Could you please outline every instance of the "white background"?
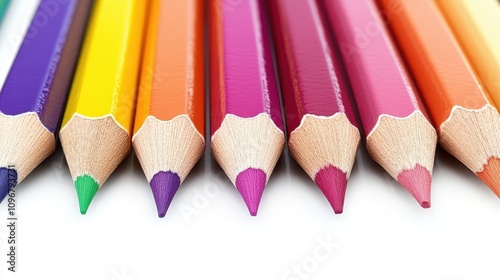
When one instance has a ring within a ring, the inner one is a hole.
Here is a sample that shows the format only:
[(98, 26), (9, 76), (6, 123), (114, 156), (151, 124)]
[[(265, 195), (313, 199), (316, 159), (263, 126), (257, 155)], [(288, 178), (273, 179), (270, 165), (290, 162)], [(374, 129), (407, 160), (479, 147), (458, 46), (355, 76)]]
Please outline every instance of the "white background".
[[(434, 175), (432, 209), (422, 210), (411, 196), (370, 159), (362, 148), (359, 154), (349, 183), (344, 214), (335, 215), (319, 190), (287, 153), (281, 159), (264, 194), (258, 218), (250, 217), (240, 196), (207, 153), (180, 189), (165, 219), (158, 219), (151, 192), (135, 156), (129, 156), (99, 192), (85, 217), (79, 214), (75, 190), (62, 151), (58, 151), (37, 169), (17, 188), (18, 240), (18, 273), (7, 272), (7, 208), (4, 202), (0, 207), (0, 279), (142, 280), (163, 279), (391, 279), (471, 280), (500, 278), (498, 267), (500, 247), (500, 201), (475, 175), (442, 150), (438, 150)], [(15, 5), (27, 5), (19, 11), (27, 14), (36, 1), (14, 0)], [(5, 31), (0, 33), (0, 52), (5, 51)], [(0, 74), (5, 72), (6, 60), (0, 55)], [(325, 249), (325, 243), (331, 243), (331, 248)]]

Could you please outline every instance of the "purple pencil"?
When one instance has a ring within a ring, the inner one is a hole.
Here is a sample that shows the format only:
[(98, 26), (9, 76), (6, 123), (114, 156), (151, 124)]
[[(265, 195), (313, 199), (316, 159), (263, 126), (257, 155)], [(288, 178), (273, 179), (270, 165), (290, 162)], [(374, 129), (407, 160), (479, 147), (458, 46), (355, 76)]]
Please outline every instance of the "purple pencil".
[(80, 49), (93, 1), (89, 0), (69, 0), (62, 3), (49, 0), (42, 0), (40, 4), (0, 94), (0, 161), (0, 203), (8, 193), (9, 189), (17, 185), (34, 169), (55, 150), (56, 142), (54, 133), (61, 119)]

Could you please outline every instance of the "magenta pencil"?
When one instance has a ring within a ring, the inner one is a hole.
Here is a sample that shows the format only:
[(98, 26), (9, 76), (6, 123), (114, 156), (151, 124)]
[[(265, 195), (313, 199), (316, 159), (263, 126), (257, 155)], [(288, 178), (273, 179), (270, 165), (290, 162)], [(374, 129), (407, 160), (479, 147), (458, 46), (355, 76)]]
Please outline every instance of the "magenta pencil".
[(264, 2), (259, 0), (244, 0), (227, 12), (225, 1), (221, 0), (210, 1), (211, 39), (211, 119), (212, 150), (214, 157), (241, 194), (251, 214), (256, 215), (265, 186), (283, 150), (285, 141), (281, 111), (269, 39), (270, 35), (265, 25)]
[(356, 103), (358, 107), (366, 138), (367, 149), (372, 158), (379, 164), (395, 179), (412, 194), (422, 207), (426, 208), (430, 207), (430, 198), (431, 180), (437, 138), (437, 134), (428, 119), (422, 103), (398, 53), (373, 0), (323, 0), (351, 82)]
[(316, 183), (326, 197), (336, 213), (342, 213), (347, 182), (354, 163), (360, 140), (360, 135), (355, 119), (343, 75), (340, 69), (340, 59), (332, 46), (332, 39), (323, 20), (316, 0), (275, 0), (270, 2), (279, 67), (289, 138), (289, 148), (293, 157)]

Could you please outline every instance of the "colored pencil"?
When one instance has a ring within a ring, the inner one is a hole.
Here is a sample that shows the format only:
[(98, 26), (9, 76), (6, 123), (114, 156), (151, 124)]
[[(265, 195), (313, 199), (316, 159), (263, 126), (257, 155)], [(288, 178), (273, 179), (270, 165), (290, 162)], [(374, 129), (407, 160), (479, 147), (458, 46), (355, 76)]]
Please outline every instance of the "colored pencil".
[(0, 63), (0, 90), (3, 85), (26, 34), (35, 13), (40, 3), (40, 0), (31, 0), (29, 1), (13, 1), (9, 6), (9, 11), (5, 16), (1, 27), (0, 28), (0, 61), (3, 63)]
[(498, 36), (498, 26), (500, 26), (500, 6), (498, 2), (494, 0), (483, 0), (479, 1), (469, 0), (453, 0), (449, 1), (439, 0), (435, 0), (454, 33), (482, 83), (498, 109), (500, 105), (500, 36)]
[(0, 26), (1, 24), (1, 23), (5, 14), (10, 3), (10, 0), (0, 0)]
[(437, 139), (436, 131), (428, 120), (422, 103), (419, 99), (414, 86), (395, 47), (380, 15), (375, 2), (371, 0), (337, 0), (323, 2), (329, 14), (329, 18), (342, 54), (346, 69), (352, 85), (354, 97), (358, 107), (366, 138), (367, 151), (375, 161), (379, 164), (396, 180), (412, 194), (422, 207), (426, 208), (430, 207), (432, 173)]
[(131, 145), (131, 133), (135, 107), (136, 93), (142, 48), (142, 38), (144, 30), (147, 10), (147, 1), (137, 0), (101, 0), (96, 2), (88, 30), (63, 121), (60, 137), (61, 143), (76, 187), (81, 213), (85, 214), (94, 196), (98, 190), (129, 152)]
[(340, 67), (340, 58), (333, 47), (331, 38), (316, 0), (271, 0), (271, 7), (274, 33), (276, 42), (280, 76), (286, 116), (290, 152), (295, 159), (320, 188), (336, 213), (342, 213), (347, 182), (354, 163), (360, 140), (360, 135), (346, 87), (346, 82)]
[(228, 12), (223, 0), (210, 1), (211, 7), (210, 19), (211, 45), (211, 117), (212, 149), (214, 157), (239, 191), (247, 205), (251, 215), (256, 216), (265, 186), (283, 150), (285, 142), (282, 115), (273, 65), (269, 34), (266, 24), (264, 11), (265, 1), (255, 0), (242, 1)]
[[(36, 22), (32, 23), (30, 29), (37, 28), (37, 34), (25, 38), (0, 94), (0, 160), (0, 201), (4, 199), (9, 189), (9, 181), (12, 188), (13, 181), (20, 182), (36, 167), (55, 150), (56, 141), (54, 134), (60, 121), (76, 64), (88, 17), (93, 1), (75, 0), (64, 2), (58, 6), (59, 11), (43, 26), (37, 26)], [(34, 18), (45, 12), (43, 5), (51, 0), (42, 0)]]
[(151, 186), (156, 203), (159, 216), (164, 217), (173, 198), (179, 187), (204, 152), (205, 142), (204, 49), (204, 2), (197, 0), (154, 0), (149, 26), (138, 101), (133, 142), (134, 149)]
[[(500, 170), (500, 144), (497, 139), (500, 134), (500, 115), (488, 99), (488, 95), (478, 81), (473, 70), (441, 13), (433, 0), (408, 1), (400, 0), (379, 0), (381, 7), (390, 18), (390, 27), (398, 42), (401, 50), (420, 90), (421, 95), (438, 132), (441, 146), (462, 162), (486, 183), (500, 197), (500, 174), (496, 171)], [(396, 14), (394, 7), (398, 7)]]

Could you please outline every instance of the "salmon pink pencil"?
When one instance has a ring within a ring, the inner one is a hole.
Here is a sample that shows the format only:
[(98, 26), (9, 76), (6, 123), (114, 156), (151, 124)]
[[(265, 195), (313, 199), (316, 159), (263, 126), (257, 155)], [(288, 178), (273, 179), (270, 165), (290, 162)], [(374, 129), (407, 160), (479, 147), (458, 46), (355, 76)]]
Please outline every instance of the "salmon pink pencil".
[[(398, 42), (420, 90), (421, 95), (427, 106), (430, 115), (438, 130), (441, 146), (462, 162), (486, 183), (500, 197), (500, 158), (500, 143), (497, 138), (500, 133), (500, 115), (489, 100), (486, 92), (480, 84), (451, 30), (433, 0), (406, 1), (402, 0), (379, 0), (381, 7), (391, 18), (390, 26)], [(397, 13), (393, 8), (398, 6)]]
[(224, 0), (210, 1), (211, 9), (211, 84), (211, 111), (212, 149), (215, 158), (242, 196), (253, 216), (257, 213), (263, 191), (284, 148), (285, 140), (279, 99), (273, 65), (269, 34), (266, 24), (264, 10), (265, 2), (260, 0), (248, 0), (242, 1), (230, 11), (226, 10)]
[(204, 1), (194, 0), (154, 0), (150, 18), (138, 100), (133, 141), (133, 145), (138, 158), (150, 183), (160, 217), (164, 217), (173, 198), (179, 187), (204, 152), (205, 143), (204, 48)]
[(323, 0), (337, 41), (341, 50), (343, 58), (352, 86), (355, 99), (366, 135), (367, 150), (373, 159), (379, 164), (396, 180), (412, 194), (422, 207), (426, 208), (430, 207), (431, 187), (431, 176), (433, 168), (437, 138), (436, 131), (428, 120), (422, 103), (418, 97), (416, 91), (381, 17), (375, 2), (371, 0)]
[(274, 33), (277, 44), (277, 50), (280, 74), (289, 138), (289, 147), (292, 155), (323, 192), (336, 213), (342, 213), (347, 182), (354, 163), (357, 150), (360, 140), (360, 134), (356, 123), (343, 74), (341, 72), (339, 58), (332, 46), (332, 39), (323, 20), (316, 0), (276, 0), (271, 2)]

